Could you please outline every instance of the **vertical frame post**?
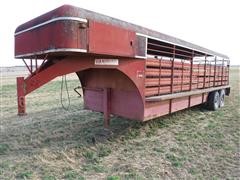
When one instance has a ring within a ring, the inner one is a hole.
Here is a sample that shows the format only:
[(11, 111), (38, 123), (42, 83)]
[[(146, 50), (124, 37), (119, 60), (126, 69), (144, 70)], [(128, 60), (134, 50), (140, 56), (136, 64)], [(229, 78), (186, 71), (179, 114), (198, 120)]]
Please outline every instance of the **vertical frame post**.
[[(173, 57), (172, 61), (171, 74), (171, 90), (170, 88), (171, 91), (171, 95), (174, 91), (173, 92), (174, 86), (174, 63), (175, 57), (176, 47), (174, 44), (173, 49)], [(170, 99), (169, 104), (170, 102), (169, 109), (169, 113), (172, 113), (172, 99)]]
[(207, 77), (206, 73), (207, 61), (207, 55), (205, 54), (204, 68), (204, 75), (203, 84), (203, 88), (207, 87), (206, 86), (206, 75)]
[(215, 55), (215, 59), (214, 72), (214, 88), (216, 85), (216, 73), (217, 59)]
[(181, 74), (181, 91), (183, 91), (183, 83), (184, 69), (184, 60), (181, 60), (182, 69)]
[(190, 60), (190, 80), (189, 91), (193, 90), (192, 89), (193, 73), (193, 61), (194, 55), (194, 51), (192, 51), (192, 56)]
[(209, 74), (208, 78), (209, 76), (208, 80), (209, 86), (207, 87), (211, 87), (211, 77), (212, 73), (211, 75), (212, 71), (212, 61), (209, 61), (209, 69), (210, 67)]
[(222, 69), (221, 76), (221, 85), (223, 85), (223, 80), (224, 72), (223, 74), (224, 68), (224, 59), (222, 59), (222, 67), (221, 71)]
[[(190, 78), (189, 91), (193, 90), (192, 89), (193, 74), (193, 63), (194, 55), (194, 51), (192, 51), (192, 56), (190, 60)], [(191, 103), (191, 96), (189, 96), (188, 101), (188, 107), (190, 107)]]
[[(207, 61), (207, 54), (205, 54), (204, 67), (204, 75), (203, 84), (203, 88), (207, 87), (206, 86), (206, 79), (207, 73), (206, 75)], [(202, 102), (203, 104), (204, 100), (205, 93), (202, 93)]]
[(199, 87), (199, 82), (200, 74), (199, 76), (200, 70), (200, 63), (199, 61), (198, 66), (197, 79), (197, 90)]
[(103, 104), (104, 120), (104, 128), (107, 128), (108, 130), (110, 123), (110, 110), (111, 112), (110, 106), (111, 100), (110, 102), (111, 90), (110, 88), (104, 88), (103, 91)]
[(162, 64), (161, 66), (162, 60), (162, 56), (161, 59), (159, 61), (159, 75), (158, 88), (158, 96), (160, 93), (161, 86), (160, 88), (161, 84), (161, 74)]
[(227, 83), (225, 84), (229, 85), (229, 72), (230, 64), (230, 60), (228, 60), (227, 63), (227, 76), (226, 74), (227, 78)]
[(38, 69), (38, 65), (37, 58), (35, 58), (35, 69), (36, 73)]
[(17, 77), (17, 96), (18, 110), (18, 114), (19, 116), (26, 115), (26, 111), (25, 98), (25, 92), (24, 77)]
[(32, 58), (31, 60), (30, 58), (30, 66), (31, 74), (33, 71)]

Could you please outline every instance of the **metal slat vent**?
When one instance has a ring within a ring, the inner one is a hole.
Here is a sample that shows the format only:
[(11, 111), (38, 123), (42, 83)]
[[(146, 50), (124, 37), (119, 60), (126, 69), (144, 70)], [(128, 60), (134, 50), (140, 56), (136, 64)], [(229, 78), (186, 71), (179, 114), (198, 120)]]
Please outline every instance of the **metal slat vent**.
[[(180, 59), (190, 59), (192, 58), (192, 54), (193, 50), (183, 47), (172, 44), (165, 42), (149, 38), (148, 37), (147, 50), (147, 54), (149, 55), (167, 57), (172, 58), (172, 57)], [(200, 52), (196, 52), (195, 50), (195, 55), (197, 56), (201, 56), (206, 55)]]

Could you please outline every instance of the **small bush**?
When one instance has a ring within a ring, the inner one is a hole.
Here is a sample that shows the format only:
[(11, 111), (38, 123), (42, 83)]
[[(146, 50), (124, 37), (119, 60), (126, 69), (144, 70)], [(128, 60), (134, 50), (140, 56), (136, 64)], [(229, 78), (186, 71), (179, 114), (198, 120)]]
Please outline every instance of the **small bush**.
[(109, 176), (108, 175), (107, 180), (120, 180), (120, 177), (118, 176)]
[(99, 160), (95, 152), (90, 150), (86, 150), (83, 154), (83, 155), (87, 161), (88, 161), (92, 163), (98, 163), (99, 161)]
[(111, 149), (109, 147), (105, 146), (100, 146), (98, 152), (98, 156), (100, 157), (104, 157), (108, 156), (111, 152)]
[(0, 155), (2, 155), (6, 154), (6, 153), (9, 149), (9, 145), (7, 144), (0, 144)]
[(93, 171), (97, 173), (101, 173), (105, 172), (105, 168), (102, 166), (97, 165), (99, 164), (85, 164), (87, 165), (83, 165), (83, 169), (81, 170), (85, 171), (89, 171), (87, 172), (92, 171)]
[(166, 157), (171, 163), (174, 167), (182, 167), (183, 165), (183, 159), (176, 156), (172, 154), (167, 154)]
[(76, 179), (78, 174), (76, 173), (78, 172), (72, 171), (67, 171), (66, 173), (65, 171), (64, 178), (67, 179)]
[(33, 175), (32, 172), (26, 171), (28, 172), (23, 172), (19, 173), (16, 177), (18, 179), (31, 179), (32, 175)]

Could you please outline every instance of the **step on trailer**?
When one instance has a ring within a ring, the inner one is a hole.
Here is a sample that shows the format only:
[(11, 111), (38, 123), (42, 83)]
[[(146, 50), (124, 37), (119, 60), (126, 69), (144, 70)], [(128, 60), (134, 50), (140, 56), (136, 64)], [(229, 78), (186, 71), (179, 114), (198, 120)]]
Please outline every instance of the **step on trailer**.
[(28, 77), (17, 77), (18, 114), (22, 115), (26, 114), (25, 96), (45, 84), (57, 77), (75, 72), (79, 78), (83, 90), (84, 108), (104, 113), (104, 126), (109, 127), (110, 114), (119, 116), (134, 120), (145, 121), (168, 114), (200, 104), (206, 103), (210, 109), (215, 110), (224, 105), (224, 97), (230, 93), (229, 78), (229, 60), (228, 56), (221, 54), (176, 38), (142, 27), (107, 16), (83, 9), (68, 5), (65, 5), (38, 17), (18, 27), (15, 32), (15, 59), (22, 59), (30, 73)]

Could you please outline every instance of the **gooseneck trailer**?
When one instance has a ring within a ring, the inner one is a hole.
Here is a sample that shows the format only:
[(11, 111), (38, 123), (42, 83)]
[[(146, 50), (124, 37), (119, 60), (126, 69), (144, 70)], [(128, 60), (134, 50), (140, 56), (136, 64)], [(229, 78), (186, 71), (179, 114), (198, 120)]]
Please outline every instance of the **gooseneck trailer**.
[(142, 27), (97, 13), (72, 6), (65, 5), (38, 17), (18, 27), (15, 32), (15, 59), (22, 59), (29, 71), (29, 77), (17, 77), (17, 88), (18, 114), (22, 115), (26, 114), (25, 96), (45, 84), (57, 77), (75, 72), (79, 78), (83, 90), (84, 108), (104, 113), (104, 124), (107, 128), (109, 124), (110, 114), (119, 116), (135, 120), (144, 121), (168, 114), (200, 104), (205, 103), (210, 109), (215, 110), (224, 105), (224, 97), (230, 93), (229, 78), (229, 60), (228, 56), (207, 49), (179, 39)]

